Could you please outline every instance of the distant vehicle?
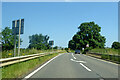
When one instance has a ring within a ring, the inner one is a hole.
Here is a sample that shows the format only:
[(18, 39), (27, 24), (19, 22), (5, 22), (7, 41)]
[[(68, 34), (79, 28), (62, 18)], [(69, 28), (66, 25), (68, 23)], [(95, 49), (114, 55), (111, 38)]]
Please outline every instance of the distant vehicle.
[(80, 50), (75, 50), (75, 54), (80, 54)]

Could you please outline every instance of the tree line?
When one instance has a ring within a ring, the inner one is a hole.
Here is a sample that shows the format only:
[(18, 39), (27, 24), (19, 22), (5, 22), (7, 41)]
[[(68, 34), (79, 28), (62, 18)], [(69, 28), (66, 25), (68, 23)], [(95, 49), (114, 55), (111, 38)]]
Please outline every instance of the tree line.
[[(33, 49), (43, 50), (44, 48), (44, 50), (48, 49), (52, 48), (51, 47), (48, 42), (49, 38), (49, 36), (47, 35), (38, 34), (34, 34), (30, 36), (29, 37), (29, 41), (30, 45), (29, 43), (28, 49), (35, 48)], [(2, 30), (1, 34), (0, 39), (1, 37), (1, 42), (0, 43), (2, 44), (2, 48), (3, 52), (5, 50), (10, 50), (14, 49), (14, 35), (12, 35), (12, 29), (9, 28), (11, 27), (6, 27)], [(18, 47), (18, 35), (16, 35), (16, 44), (17, 42), (16, 46)], [(23, 40), (21, 38), (20, 40), (20, 44), (22, 44)], [(59, 47), (55, 46), (54, 49), (57, 49)]]

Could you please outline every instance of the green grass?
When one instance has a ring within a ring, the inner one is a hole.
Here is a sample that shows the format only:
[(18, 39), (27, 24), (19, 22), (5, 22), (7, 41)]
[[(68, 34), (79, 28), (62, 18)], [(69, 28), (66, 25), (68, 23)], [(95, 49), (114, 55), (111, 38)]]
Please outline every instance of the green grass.
[(97, 48), (95, 49), (90, 50), (90, 52), (95, 53), (107, 54), (111, 54), (116, 55), (120, 54), (120, 53), (117, 52), (119, 52), (118, 49), (112, 49), (110, 48), (102, 49)]
[[(95, 48), (97, 49), (93, 49), (88, 52), (91, 53), (98, 53), (102, 55), (98, 55), (102, 58), (100, 59), (104, 59), (114, 61), (118, 63), (120, 63), (120, 56), (116, 56), (119, 55), (120, 55), (120, 49), (113, 49), (109, 48), (103, 49)], [(94, 55), (95, 57), (95, 54), (91, 54)], [(96, 56), (97, 56), (97, 55), (96, 54)]]
[(30, 60), (18, 63), (12, 65), (6, 66), (2, 68), (2, 79), (5, 78), (20, 78), (26, 74), (33, 70), (39, 66), (41, 65), (39, 64), (42, 64), (48, 60), (58, 55), (58, 53), (53, 53), (55, 54), (50, 54), (42, 57)]
[(76, 51), (74, 50), (69, 50), (70, 53), (74, 53)]
[[(21, 49), (20, 52), (20, 56), (28, 55), (40, 53), (44, 53), (45, 51), (45, 53), (53, 51), (59, 51), (64, 52), (66, 50), (56, 50), (58, 49), (50, 50), (43, 50), (29, 49)], [(14, 55), (14, 50), (7, 50), (9, 51), (4, 51), (0, 52), (0, 55), (2, 55), (1, 59), (2, 58), (6, 58), (13, 57)], [(16, 51), (16, 55), (15, 56), (17, 56), (17, 49)]]
[(120, 56), (110, 55), (106, 54), (102, 54), (101, 57), (103, 59), (114, 61), (117, 61), (115, 62), (120, 63)]

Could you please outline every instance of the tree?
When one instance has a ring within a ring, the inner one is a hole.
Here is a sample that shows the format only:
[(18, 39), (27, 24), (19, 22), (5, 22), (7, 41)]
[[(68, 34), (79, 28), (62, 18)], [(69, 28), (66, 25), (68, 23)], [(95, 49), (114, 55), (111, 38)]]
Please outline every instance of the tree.
[(52, 49), (58, 49), (58, 46), (56, 46)]
[(102, 27), (100, 27), (96, 24), (93, 22), (86, 22), (88, 23), (83, 23), (78, 27), (79, 31), (73, 36), (72, 40), (69, 41), (68, 47), (74, 50), (77, 49), (83, 50), (82, 49), (82, 48), (86, 48), (86, 46), (88, 43), (90, 48), (89, 49), (95, 48), (99, 47), (97, 48), (104, 48), (105, 44), (105, 39), (106, 41), (105, 37), (100, 34), (101, 28)]
[(41, 34), (37, 35), (39, 34), (34, 34), (36, 35), (29, 36), (29, 43), (30, 43), (28, 48), (31, 48), (29, 49), (33, 48), (40, 49), (38, 50), (44, 49), (48, 49), (49, 48), (48, 39), (49, 41), (49, 36), (45, 35), (45, 36)]
[[(12, 29), (8, 28), (10, 27), (4, 27), (6, 28), (2, 30), (2, 37), (1, 35), (2, 41), (2, 50), (10, 50), (14, 48), (14, 35), (12, 35)], [(18, 36), (16, 36), (16, 43), (18, 43)], [(22, 40), (19, 41), (22, 42)]]
[(112, 48), (116, 49), (120, 49), (120, 43), (118, 42), (113, 42), (112, 47)]
[(68, 46), (70, 49), (75, 49), (75, 41), (74, 40), (70, 40)]

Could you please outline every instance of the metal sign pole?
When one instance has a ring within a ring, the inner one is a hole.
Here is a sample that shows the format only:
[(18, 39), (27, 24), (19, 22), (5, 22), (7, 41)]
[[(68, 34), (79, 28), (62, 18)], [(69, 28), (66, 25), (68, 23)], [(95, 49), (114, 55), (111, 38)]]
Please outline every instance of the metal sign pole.
[(52, 53), (53, 51), (53, 41), (52, 43)]
[(14, 34), (14, 58), (16, 55), (16, 29), (17, 19), (15, 22)]
[(53, 44), (52, 46), (52, 53), (53, 51)]
[(19, 37), (18, 48), (18, 57), (20, 54), (20, 38), (21, 26), (21, 18), (19, 21)]

